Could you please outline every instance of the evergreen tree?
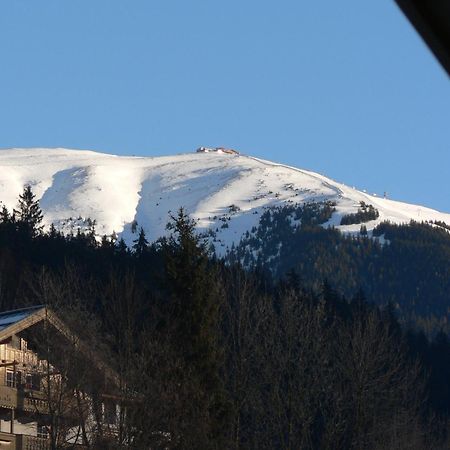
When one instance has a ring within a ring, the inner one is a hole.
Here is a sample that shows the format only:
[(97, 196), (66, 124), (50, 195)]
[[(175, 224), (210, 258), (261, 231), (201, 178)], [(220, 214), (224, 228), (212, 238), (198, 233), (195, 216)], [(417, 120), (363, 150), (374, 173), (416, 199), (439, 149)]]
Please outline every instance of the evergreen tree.
[(10, 215), (8, 210), (5, 205), (3, 205), (1, 210), (0, 211), (0, 223), (10, 223), (11, 219), (12, 221), (13, 216)]
[(33, 237), (41, 233), (43, 227), (41, 224), (43, 217), (42, 211), (39, 205), (39, 201), (35, 199), (35, 194), (33, 193), (30, 185), (25, 185), (22, 195), (19, 195), (18, 208), (14, 210), (14, 214), (20, 227), (26, 231), (29, 235)]
[(50, 238), (54, 239), (60, 236), (60, 233), (56, 228), (53, 223), (52, 223), (49, 230), (48, 235)]
[(173, 312), (179, 327), (178, 332), (181, 336), (180, 342), (184, 342), (186, 358), (201, 365), (204, 355), (200, 353), (211, 350), (211, 342), (200, 342), (202, 339), (206, 341), (212, 339), (207, 330), (216, 322), (217, 304), (213, 298), (214, 292), (214, 277), (208, 266), (208, 255), (198, 236), (195, 232), (195, 223), (180, 208), (177, 217), (172, 217), (173, 221), (166, 227), (173, 232), (168, 239), (163, 241), (163, 253), (165, 260), (165, 265), (167, 281), (166, 286), (170, 287)]
[(119, 254), (124, 255), (128, 253), (128, 248), (123, 238), (119, 238), (121, 239), (119, 240), (115, 243), (116, 251)]
[(105, 234), (104, 234), (101, 239), (100, 247), (103, 249), (109, 249), (114, 247), (114, 243), (113, 243), (109, 240), (107, 235)]
[(137, 239), (133, 240), (133, 244), (134, 243), (132, 247), (134, 252), (136, 256), (140, 257), (141, 256), (147, 251), (148, 247), (148, 242), (145, 235), (144, 229), (141, 226), (140, 229), (139, 234)]
[(86, 236), (88, 240), (88, 242), (91, 246), (95, 247), (97, 246), (96, 233), (96, 220), (91, 220), (89, 217), (87, 221), (88, 223), (88, 232)]
[[(223, 386), (219, 376), (220, 360), (220, 354), (217, 342), (218, 318), (218, 310), (220, 303), (217, 282), (217, 275), (211, 267), (205, 246), (195, 232), (195, 222), (188, 217), (181, 207), (178, 214), (167, 227), (173, 233), (170, 237), (162, 241), (162, 245), (166, 275), (165, 285), (169, 292), (170, 304), (170, 316), (176, 326), (173, 332), (174, 344), (179, 350), (187, 366), (197, 374), (205, 409), (209, 416), (210, 435), (220, 440), (219, 436), (226, 431), (224, 426), (228, 412), (224, 396)], [(206, 442), (203, 448), (208, 448)]]

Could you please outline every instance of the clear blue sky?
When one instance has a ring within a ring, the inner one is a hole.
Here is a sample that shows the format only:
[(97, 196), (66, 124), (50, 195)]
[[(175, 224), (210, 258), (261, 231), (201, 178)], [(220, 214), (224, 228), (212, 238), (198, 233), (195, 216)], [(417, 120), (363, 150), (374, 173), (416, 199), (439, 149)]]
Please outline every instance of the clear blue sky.
[(363, 1), (235, 0), (5, 0), (0, 2), (0, 147), (55, 146), (90, 149), (119, 154), (160, 155), (190, 151), (201, 145), (234, 147), (242, 152), (323, 173), (337, 180), (376, 193), (390, 192), (391, 198), (422, 204), (450, 212), (450, 80), (392, 0)]

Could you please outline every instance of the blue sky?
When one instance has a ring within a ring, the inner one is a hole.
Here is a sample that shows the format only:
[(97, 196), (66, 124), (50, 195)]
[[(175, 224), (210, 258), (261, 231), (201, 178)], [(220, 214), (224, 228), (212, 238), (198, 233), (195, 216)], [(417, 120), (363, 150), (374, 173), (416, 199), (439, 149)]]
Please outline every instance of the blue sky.
[(0, 147), (61, 147), (90, 149), (112, 153), (156, 156), (190, 151), (201, 145), (234, 147), (248, 154), (310, 169), (370, 192), (388, 192), (391, 198), (422, 204), (450, 212), (450, 80), (392, 0), (337, 2), (333, 0), (304, 1), (294, 0), (187, 0), (11, 0), (0, 2)]

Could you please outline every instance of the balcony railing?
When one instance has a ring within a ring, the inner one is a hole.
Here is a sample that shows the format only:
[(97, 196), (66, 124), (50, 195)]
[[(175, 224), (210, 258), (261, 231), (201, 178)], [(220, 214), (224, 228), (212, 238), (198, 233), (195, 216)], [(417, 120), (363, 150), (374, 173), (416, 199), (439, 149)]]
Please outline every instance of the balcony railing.
[(13, 450), (48, 450), (50, 447), (48, 439), (31, 436), (17, 434), (13, 434), (2, 432), (0, 432), (0, 447), (6, 446), (4, 447)]
[(48, 439), (38, 437), (23, 435), (18, 435), (17, 441), (21, 443), (21, 447), (17, 447), (17, 450), (48, 450), (50, 447)]
[(36, 354), (29, 350), (23, 351), (25, 350), (20, 350), (7, 347), (6, 350), (6, 359), (10, 361), (16, 361), (20, 363), (33, 365), (34, 366), (39, 365), (39, 360)]
[(15, 408), (27, 411), (33, 412), (46, 413), (48, 409), (44, 394), (38, 391), (25, 391), (21, 389), (0, 385), (0, 407), (9, 408)]

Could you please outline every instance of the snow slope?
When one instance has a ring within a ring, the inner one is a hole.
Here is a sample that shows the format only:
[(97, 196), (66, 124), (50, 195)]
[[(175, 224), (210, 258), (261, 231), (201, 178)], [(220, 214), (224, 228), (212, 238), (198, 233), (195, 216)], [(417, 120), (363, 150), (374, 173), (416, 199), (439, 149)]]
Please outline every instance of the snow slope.
[(359, 232), (360, 225), (339, 226), (342, 215), (357, 211), (361, 200), (379, 209), (379, 219), (366, 223), (369, 231), (380, 222), (386, 220), (401, 223), (417, 220), (443, 221), (450, 225), (450, 214), (442, 213), (425, 207), (398, 202), (370, 195), (334, 181), (319, 174), (243, 155), (234, 155), (221, 152), (193, 153), (161, 157), (125, 157), (86, 151), (59, 149), (37, 149), (0, 149), (0, 200), (10, 209), (16, 206), (17, 199), (25, 184), (30, 184), (39, 199), (47, 225), (52, 223), (66, 232), (75, 231), (87, 218), (96, 219), (98, 235), (118, 233), (129, 245), (136, 236), (135, 228), (143, 227), (150, 241), (163, 235), (170, 213), (183, 206), (198, 223), (199, 231), (217, 230), (216, 247), (220, 254), (233, 242), (239, 241), (243, 233), (258, 224), (260, 214), (268, 207), (281, 205), (287, 202), (299, 203), (330, 200), (336, 203), (336, 211), (328, 224), (336, 226), (346, 232)]

